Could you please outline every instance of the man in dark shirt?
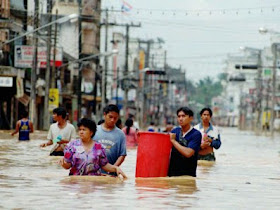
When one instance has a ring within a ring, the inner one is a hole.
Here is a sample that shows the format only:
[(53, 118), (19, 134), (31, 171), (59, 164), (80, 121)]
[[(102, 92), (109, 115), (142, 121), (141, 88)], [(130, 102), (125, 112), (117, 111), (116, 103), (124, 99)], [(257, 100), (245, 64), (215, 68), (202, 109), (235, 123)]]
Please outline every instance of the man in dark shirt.
[(177, 110), (177, 119), (180, 126), (173, 129), (170, 135), (170, 140), (173, 145), (170, 161), (168, 176), (176, 176), (187, 175), (191, 176), (196, 177), (196, 170), (197, 166), (198, 152), (200, 148), (201, 140), (202, 137), (200, 132), (192, 127), (191, 123), (193, 119), (193, 111), (186, 107), (182, 107)]

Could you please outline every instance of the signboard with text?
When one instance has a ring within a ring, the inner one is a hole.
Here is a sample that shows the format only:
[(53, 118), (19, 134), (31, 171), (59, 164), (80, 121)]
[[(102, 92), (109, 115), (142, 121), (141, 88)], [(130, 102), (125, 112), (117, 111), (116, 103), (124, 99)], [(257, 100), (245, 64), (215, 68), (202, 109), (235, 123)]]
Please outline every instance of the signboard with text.
[[(15, 67), (22, 68), (32, 68), (34, 50), (34, 46), (19, 45), (15, 45)], [(38, 67), (41, 68), (46, 68), (47, 60), (47, 47), (39, 46), (38, 49), (37, 55), (38, 63)], [(58, 67), (62, 65), (62, 48), (56, 48), (55, 53), (55, 66)], [(53, 62), (53, 49), (51, 49), (51, 61), (50, 65), (52, 66)]]

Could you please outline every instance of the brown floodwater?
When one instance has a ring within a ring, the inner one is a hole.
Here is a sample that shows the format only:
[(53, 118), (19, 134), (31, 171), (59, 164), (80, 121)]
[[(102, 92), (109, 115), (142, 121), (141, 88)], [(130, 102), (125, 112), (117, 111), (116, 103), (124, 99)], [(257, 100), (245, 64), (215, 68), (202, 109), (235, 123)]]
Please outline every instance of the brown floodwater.
[(11, 137), (8, 131), (0, 131), (0, 209), (109, 209), (203, 209), (279, 209), (280, 203), (279, 197), (280, 193), (280, 136), (277, 132), (275, 137), (257, 136), (249, 132), (239, 131), (235, 128), (222, 128), (222, 146), (216, 153), (216, 163), (199, 162), (197, 173), (197, 178), (188, 177), (164, 178), (135, 178), (136, 158), (137, 150), (128, 150), (128, 155), (121, 168), (127, 174), (128, 179), (123, 181), (115, 178), (101, 177), (68, 177), (68, 171), (58, 165), (59, 158), (48, 156), (50, 148), (39, 148), (40, 143), (45, 142), (46, 132), (36, 131), (32, 136), (32, 140), (28, 142), (19, 142), (15, 137)]

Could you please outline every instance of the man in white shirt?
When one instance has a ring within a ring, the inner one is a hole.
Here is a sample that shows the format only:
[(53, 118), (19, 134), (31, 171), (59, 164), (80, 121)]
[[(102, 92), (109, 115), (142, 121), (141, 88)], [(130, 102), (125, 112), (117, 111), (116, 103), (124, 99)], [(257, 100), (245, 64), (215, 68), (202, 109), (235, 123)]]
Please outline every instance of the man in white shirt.
[(76, 137), (76, 132), (75, 128), (71, 123), (67, 122), (66, 115), (67, 114), (65, 109), (61, 107), (60, 107), (53, 109), (53, 120), (57, 122), (51, 125), (47, 136), (48, 142), (40, 145), (42, 147), (51, 146), (49, 145), (55, 144), (50, 153), (50, 156), (62, 156), (64, 155), (63, 151), (66, 144), (70, 141), (75, 139)]

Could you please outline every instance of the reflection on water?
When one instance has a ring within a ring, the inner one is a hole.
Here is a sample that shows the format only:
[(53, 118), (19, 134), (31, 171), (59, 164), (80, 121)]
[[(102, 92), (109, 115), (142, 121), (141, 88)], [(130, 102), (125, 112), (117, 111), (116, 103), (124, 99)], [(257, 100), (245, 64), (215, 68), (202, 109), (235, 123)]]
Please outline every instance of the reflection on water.
[(198, 161), (197, 178), (184, 176), (180, 177), (146, 178), (135, 178), (136, 150), (132, 149), (128, 150), (128, 155), (122, 166), (123, 171), (128, 175), (128, 179), (124, 180), (108, 177), (68, 177), (68, 170), (62, 169), (58, 164), (59, 157), (52, 157), (48, 156), (50, 148), (40, 148), (39, 146), (46, 138), (46, 133), (37, 132), (31, 136), (33, 140), (26, 142), (18, 142), (15, 136), (11, 138), (8, 131), (0, 131), (0, 194), (1, 198), (0, 209), (74, 209), (78, 208), (89, 209), (186, 209), (230, 209), (277, 209), (280, 204), (279, 193), (280, 167), (280, 145), (279, 136), (273, 139), (263, 136), (255, 136), (248, 132), (240, 132), (234, 128), (224, 128), (222, 135), (222, 146), (216, 153), (217, 162)]

